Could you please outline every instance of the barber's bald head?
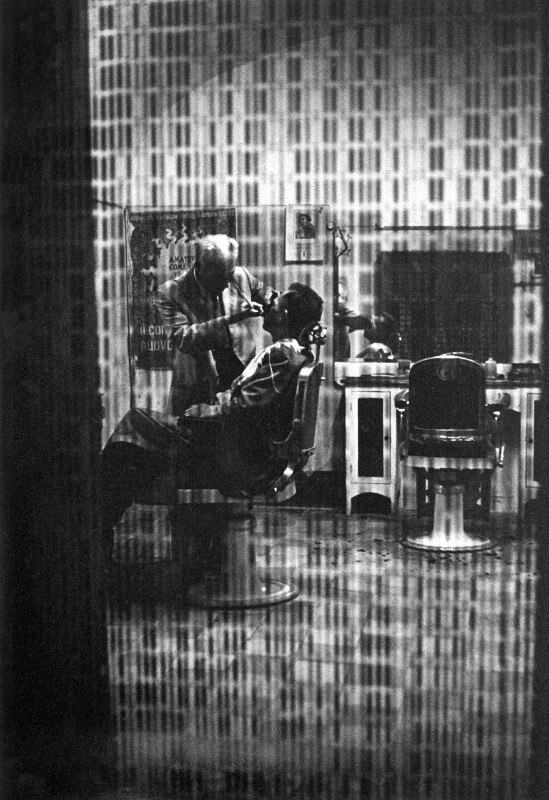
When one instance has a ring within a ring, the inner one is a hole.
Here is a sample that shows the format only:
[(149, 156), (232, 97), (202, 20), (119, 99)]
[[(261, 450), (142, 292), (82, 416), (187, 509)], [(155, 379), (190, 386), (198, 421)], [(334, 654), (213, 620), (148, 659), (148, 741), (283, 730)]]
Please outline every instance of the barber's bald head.
[(221, 292), (230, 282), (234, 273), (238, 252), (238, 242), (224, 234), (213, 234), (201, 238), (196, 245), (196, 260), (195, 265), (198, 279), (205, 289), (212, 292)]

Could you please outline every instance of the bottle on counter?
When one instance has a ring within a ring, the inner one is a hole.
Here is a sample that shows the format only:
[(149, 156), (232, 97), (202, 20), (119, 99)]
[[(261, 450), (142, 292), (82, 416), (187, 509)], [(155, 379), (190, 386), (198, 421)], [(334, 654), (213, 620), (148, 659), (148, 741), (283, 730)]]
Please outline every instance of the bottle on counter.
[(486, 377), (488, 379), (496, 379), (497, 375), (497, 364), (495, 360), (490, 356), (486, 361), (484, 365)]

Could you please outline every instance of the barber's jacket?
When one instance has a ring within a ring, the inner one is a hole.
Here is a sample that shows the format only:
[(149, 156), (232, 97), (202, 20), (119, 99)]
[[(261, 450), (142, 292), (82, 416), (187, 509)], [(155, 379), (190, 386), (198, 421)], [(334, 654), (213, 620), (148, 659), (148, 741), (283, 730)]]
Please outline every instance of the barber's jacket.
[(161, 314), (167, 334), (172, 339), (174, 350), (174, 364), (168, 412), (179, 416), (194, 403), (212, 402), (219, 387), (215, 356), (222, 357), (224, 352), (232, 351), (243, 367), (255, 356), (256, 343), (247, 321), (229, 325), (229, 316), (246, 307), (246, 300), (264, 304), (270, 302), (276, 295), (270, 287), (266, 287), (243, 267), (236, 267), (232, 281), (221, 294), (223, 309), (215, 308), (210, 297), (196, 280), (194, 268), (162, 285), (156, 294), (155, 303)]

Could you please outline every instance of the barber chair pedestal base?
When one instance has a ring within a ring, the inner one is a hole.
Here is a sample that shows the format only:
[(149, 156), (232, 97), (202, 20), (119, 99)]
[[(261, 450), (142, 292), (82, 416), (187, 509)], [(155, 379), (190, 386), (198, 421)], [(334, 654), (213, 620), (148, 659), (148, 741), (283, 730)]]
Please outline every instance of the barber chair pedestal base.
[(246, 589), (238, 581), (235, 587), (234, 582), (216, 576), (212, 576), (189, 590), (187, 600), (192, 607), (216, 610), (254, 608), (286, 602), (297, 597), (298, 591), (293, 589), (287, 584), (267, 579), (261, 580), (256, 577)]
[(194, 607), (217, 609), (235, 609), (259, 607), (288, 601), (296, 597), (299, 592), (287, 584), (260, 574), (256, 564), (253, 531), (255, 520), (251, 513), (233, 511), (219, 517), (219, 529), (211, 533), (220, 537), (219, 543), (222, 549), (221, 562), (216, 570), (198, 583), (190, 587), (187, 594), (187, 602)]
[(448, 485), (436, 484), (433, 519), (433, 528), (431, 533), (418, 536), (406, 537), (402, 543), (408, 547), (424, 550), (451, 552), (463, 552), (489, 549), (495, 545), (489, 538), (474, 536), (465, 532), (463, 505), (464, 487), (460, 484)]

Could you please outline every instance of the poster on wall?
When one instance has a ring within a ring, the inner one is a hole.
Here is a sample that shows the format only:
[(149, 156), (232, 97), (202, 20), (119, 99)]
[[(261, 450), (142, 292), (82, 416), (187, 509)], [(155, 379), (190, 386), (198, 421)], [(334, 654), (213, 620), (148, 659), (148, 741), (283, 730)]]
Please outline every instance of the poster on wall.
[(236, 211), (234, 207), (210, 209), (184, 209), (178, 210), (126, 209), (126, 252), (128, 275), (128, 307), (130, 330), (130, 347), (132, 360), (135, 367), (148, 370), (167, 370), (172, 368), (171, 342), (167, 339), (161, 316), (154, 304), (155, 295), (159, 287), (168, 280), (176, 277), (193, 267), (197, 242), (204, 235), (223, 233), (236, 239)]
[(296, 262), (323, 263), (323, 233), (325, 229), (324, 208), (316, 206), (293, 206), (286, 206), (285, 219), (285, 261), (290, 262)]

